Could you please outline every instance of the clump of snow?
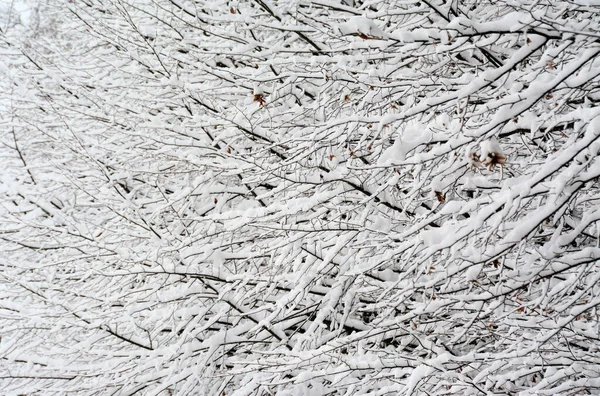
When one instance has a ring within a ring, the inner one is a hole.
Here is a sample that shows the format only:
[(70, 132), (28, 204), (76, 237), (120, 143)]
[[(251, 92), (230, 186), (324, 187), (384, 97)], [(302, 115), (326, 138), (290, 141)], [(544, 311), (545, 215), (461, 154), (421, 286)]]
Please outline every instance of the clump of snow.
[(474, 265), (468, 268), (466, 272), (465, 273), (465, 277), (467, 281), (474, 281), (477, 279), (483, 268), (483, 264), (477, 264), (479, 265)]
[(370, 19), (361, 16), (357, 16), (350, 19), (348, 21), (338, 25), (337, 27), (339, 31), (342, 35), (357, 35), (361, 36), (365, 38), (386, 38), (389, 36), (383, 31)]
[(394, 144), (385, 151), (383, 153), (379, 159), (378, 164), (392, 163), (397, 162), (404, 161), (409, 153), (419, 146), (425, 144), (431, 140), (433, 135), (430, 130), (419, 123), (413, 123), (406, 126), (404, 130), (399, 132), (399, 136), (394, 142)]
[(412, 372), (408, 380), (406, 391), (404, 393), (408, 395), (412, 394), (415, 389), (420, 381), (424, 378), (430, 375), (435, 369), (432, 367), (425, 365), (418, 365)]

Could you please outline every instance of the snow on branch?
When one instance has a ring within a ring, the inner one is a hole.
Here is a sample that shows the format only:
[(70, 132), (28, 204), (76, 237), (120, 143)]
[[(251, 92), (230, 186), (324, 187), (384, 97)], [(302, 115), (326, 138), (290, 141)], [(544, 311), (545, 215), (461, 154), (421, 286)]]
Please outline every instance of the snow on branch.
[(7, 394), (289, 395), (594, 394), (600, 392), (600, 198), (600, 70), (598, 34), (600, 16), (591, 1), (500, 1), (226, 0), (18, 1), (0, 7), (0, 342), (0, 388)]

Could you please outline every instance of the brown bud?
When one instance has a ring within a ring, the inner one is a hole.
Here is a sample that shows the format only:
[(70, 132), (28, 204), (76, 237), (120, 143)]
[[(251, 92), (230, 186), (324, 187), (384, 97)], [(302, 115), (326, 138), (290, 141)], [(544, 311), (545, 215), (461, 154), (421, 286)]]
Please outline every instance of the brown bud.
[(439, 191), (435, 191), (435, 195), (437, 199), (440, 203), (444, 203), (446, 202), (445, 198), (445, 194)]
[(264, 95), (262, 94), (254, 94), (253, 102), (254, 101), (259, 103), (261, 107), (264, 106), (265, 102)]
[(492, 153), (488, 153), (487, 157), (484, 163), (487, 166), (491, 169), (498, 165), (503, 166), (504, 166), (506, 162), (506, 158), (503, 154), (499, 153), (491, 152)]

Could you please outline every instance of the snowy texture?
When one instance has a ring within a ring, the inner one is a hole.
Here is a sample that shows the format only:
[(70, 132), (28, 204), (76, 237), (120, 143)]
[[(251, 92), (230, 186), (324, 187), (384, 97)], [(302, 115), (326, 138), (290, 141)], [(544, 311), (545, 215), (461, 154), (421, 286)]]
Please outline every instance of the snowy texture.
[(228, 395), (563, 395), (600, 393), (600, 106), (600, 15), (593, 1), (543, 1), (183, 0), (24, 0), (0, 3), (0, 394)]

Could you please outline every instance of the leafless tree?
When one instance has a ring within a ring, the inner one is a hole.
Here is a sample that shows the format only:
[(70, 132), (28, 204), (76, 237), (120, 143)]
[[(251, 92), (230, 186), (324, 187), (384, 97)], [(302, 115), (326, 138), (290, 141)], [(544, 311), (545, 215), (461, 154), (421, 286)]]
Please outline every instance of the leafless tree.
[(593, 0), (460, 1), (456, 0), (122, 0), (24, 1), (0, 22), (0, 343), (0, 388), (10, 394), (293, 395), (594, 394), (600, 392), (600, 228), (600, 106), (600, 14)]

